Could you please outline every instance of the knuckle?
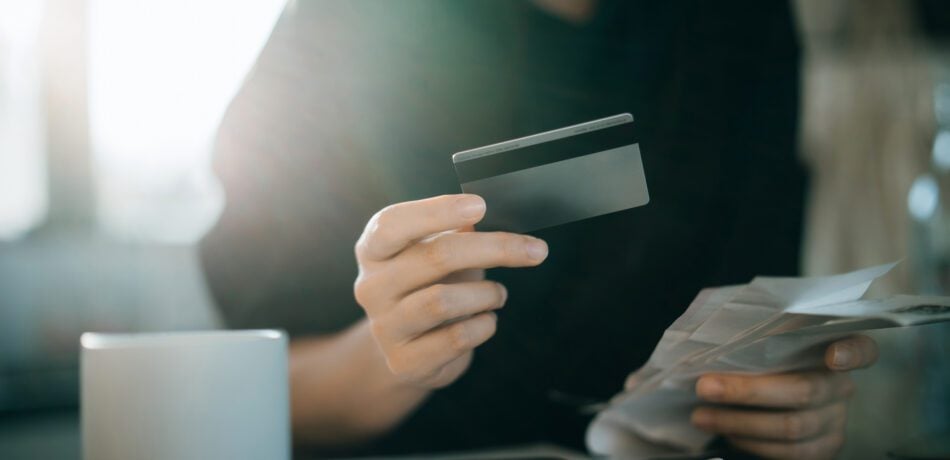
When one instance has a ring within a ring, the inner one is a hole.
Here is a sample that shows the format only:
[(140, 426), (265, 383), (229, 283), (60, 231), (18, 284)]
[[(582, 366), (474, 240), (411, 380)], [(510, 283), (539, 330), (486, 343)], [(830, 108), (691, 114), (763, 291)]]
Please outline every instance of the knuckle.
[(487, 234), (483, 244), (486, 250), (497, 262), (504, 263), (518, 258), (517, 236), (515, 235), (503, 232), (493, 232)]
[(729, 377), (729, 378), (721, 378), (722, 388), (720, 399), (727, 401), (736, 401), (745, 400), (748, 396), (747, 388), (744, 379), (740, 378)]
[(818, 399), (820, 391), (819, 385), (817, 383), (816, 379), (808, 375), (798, 374), (796, 377), (796, 387), (798, 390), (795, 395), (794, 402), (801, 406), (806, 406), (811, 404)]
[(813, 404), (818, 400), (819, 394), (818, 386), (813, 382), (807, 382), (804, 386), (800, 402), (802, 406), (807, 406)]
[(428, 293), (422, 305), (423, 313), (426, 317), (443, 319), (448, 317), (449, 313), (449, 293), (450, 289), (445, 285), (441, 284), (436, 284), (428, 288)]
[(524, 241), (524, 237), (511, 234), (505, 234), (504, 237), (500, 243), (500, 256), (505, 260), (515, 262), (525, 259)]
[(797, 413), (790, 413), (782, 415), (782, 437), (787, 440), (798, 440), (803, 438), (806, 434), (807, 427), (805, 421), (801, 415)]
[(385, 207), (373, 215), (368, 226), (371, 234), (379, 234), (380, 232), (384, 232), (392, 226), (394, 218), (394, 213), (395, 205), (390, 205)]
[(362, 308), (366, 309), (370, 298), (371, 284), (364, 274), (360, 274), (354, 283), (353, 288), (354, 297), (357, 302)]
[(426, 376), (424, 380), (429, 388), (436, 389), (440, 389), (445, 387), (452, 383), (456, 376), (447, 371), (446, 367), (442, 367)]
[(456, 353), (464, 353), (470, 349), (472, 340), (471, 335), (467, 321), (455, 323), (448, 327), (448, 345), (451, 350)]
[(379, 234), (379, 232), (383, 224), (384, 220), (384, 210), (378, 212), (371, 217), (369, 221), (368, 221), (361, 239), (365, 242)]
[(391, 373), (401, 380), (409, 382), (415, 382), (424, 381), (432, 372), (421, 367), (401, 353), (387, 355), (386, 361)]
[(356, 256), (357, 260), (362, 260), (366, 255), (368, 251), (367, 248), (367, 237), (365, 231), (356, 242), (354, 245), (354, 252)]
[[(385, 336), (387, 329), (385, 325), (379, 321), (370, 321), (370, 331), (373, 336), (379, 341), (383, 337)], [(385, 350), (383, 350), (383, 351), (385, 355)]]
[(510, 260), (516, 258), (518, 255), (518, 242), (519, 238), (514, 235), (505, 233), (498, 233), (499, 238), (496, 242), (496, 250), (501, 258)]
[(407, 360), (403, 358), (401, 354), (386, 354), (386, 360), (387, 366), (394, 375), (404, 378), (411, 377), (411, 367)]
[(377, 221), (376, 225), (374, 225), (370, 231), (369, 236), (367, 242), (371, 241), (378, 242), (383, 242), (391, 240), (393, 235), (393, 229), (389, 226), (384, 226)]
[(394, 205), (390, 205), (374, 214), (367, 223), (363, 232), (355, 244), (355, 253), (358, 259), (372, 258), (372, 248), (376, 245), (378, 241), (385, 241), (391, 238), (393, 221), (394, 220), (392, 210)]
[(451, 258), (451, 253), (452, 249), (449, 240), (443, 236), (434, 238), (423, 245), (423, 257), (426, 263), (437, 269), (445, 269), (448, 265)]

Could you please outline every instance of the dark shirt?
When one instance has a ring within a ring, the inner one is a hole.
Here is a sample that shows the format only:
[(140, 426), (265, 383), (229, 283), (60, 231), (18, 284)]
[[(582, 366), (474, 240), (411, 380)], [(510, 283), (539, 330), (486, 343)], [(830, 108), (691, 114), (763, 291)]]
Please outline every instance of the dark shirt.
[(222, 219), (201, 245), (208, 282), (228, 327), (279, 327), (296, 336), (340, 331), (364, 315), (351, 294), (356, 272), (353, 245), (371, 214), (391, 203), (460, 191), (450, 158), (453, 152), (623, 112), (634, 114), (652, 202), (648, 206), (535, 232), (550, 245), (550, 258), (538, 268), (490, 270), (488, 276), (507, 285), (510, 299), (499, 315), (497, 335), (477, 350), (470, 370), (452, 386), (436, 392), (397, 429), (370, 448), (381, 453), (415, 452), (543, 442), (580, 447), (590, 416), (580, 414), (576, 405), (605, 399), (619, 390), (626, 375), (645, 361), (663, 330), (704, 286), (746, 282), (756, 274), (791, 275), (797, 274), (805, 174), (796, 157), (799, 54), (788, 2), (602, 1), (590, 23), (573, 26), (519, 1), (296, 1), (288, 8), (224, 119), (216, 142), (215, 169), (228, 195)]

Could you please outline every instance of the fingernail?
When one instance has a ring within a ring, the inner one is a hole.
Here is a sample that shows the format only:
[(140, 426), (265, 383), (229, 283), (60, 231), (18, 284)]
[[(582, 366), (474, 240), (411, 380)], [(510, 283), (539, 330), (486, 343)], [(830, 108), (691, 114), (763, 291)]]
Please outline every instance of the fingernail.
[(526, 250), (530, 258), (535, 261), (540, 261), (546, 258), (548, 251), (547, 245), (543, 241), (539, 240), (529, 241), (526, 245)]
[(717, 399), (722, 396), (725, 390), (723, 382), (716, 378), (703, 378), (699, 380), (697, 387), (697, 392), (699, 396), (708, 399)]
[(500, 284), (499, 285), (499, 286), (501, 290), (502, 299), (501, 303), (503, 306), (506, 302), (508, 297), (508, 293), (507, 289), (504, 285)]
[(833, 359), (833, 363), (835, 368), (842, 369), (848, 368), (853, 366), (853, 360), (854, 358), (852, 350), (847, 347), (841, 346), (835, 348)]
[(483, 214), (486, 208), (486, 204), (482, 198), (474, 195), (468, 195), (468, 196), (461, 198), (458, 203), (459, 214), (464, 218), (469, 219), (477, 217)]
[(691, 419), (691, 423), (695, 426), (701, 429), (706, 430), (712, 427), (713, 421), (712, 413), (706, 409), (701, 408), (696, 410), (692, 414)]

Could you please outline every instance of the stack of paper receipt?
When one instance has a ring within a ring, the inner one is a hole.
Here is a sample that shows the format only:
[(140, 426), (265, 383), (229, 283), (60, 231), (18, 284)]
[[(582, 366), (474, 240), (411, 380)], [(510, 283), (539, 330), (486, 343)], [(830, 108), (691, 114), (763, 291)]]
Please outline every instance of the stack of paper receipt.
[(698, 376), (711, 372), (773, 373), (822, 366), (826, 346), (833, 341), (865, 330), (922, 324), (950, 320), (950, 297), (901, 296), (880, 300), (860, 300), (874, 279), (886, 274), (895, 264), (887, 264), (840, 275), (816, 278), (756, 278), (747, 285), (713, 288), (702, 290), (689, 307), (665, 332), (647, 363), (630, 376), (636, 383), (631, 390), (620, 393), (596, 417), (587, 432), (587, 443), (592, 452), (611, 456), (628, 457), (670, 448), (693, 453), (700, 452), (712, 438), (690, 424), (690, 414), (698, 402), (694, 389)]

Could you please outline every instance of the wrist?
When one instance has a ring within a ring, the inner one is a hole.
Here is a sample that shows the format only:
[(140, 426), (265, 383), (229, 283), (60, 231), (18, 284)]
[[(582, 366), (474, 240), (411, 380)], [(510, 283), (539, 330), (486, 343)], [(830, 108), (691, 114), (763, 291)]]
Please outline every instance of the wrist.
[(346, 366), (354, 372), (343, 379), (349, 382), (360, 382), (361, 391), (350, 403), (353, 407), (348, 412), (355, 427), (373, 437), (383, 434), (394, 428), (415, 410), (430, 394), (431, 390), (415, 385), (396, 376), (388, 367), (385, 356), (371, 333), (369, 322), (364, 318), (342, 334), (346, 336), (342, 340), (346, 341), (353, 352), (341, 354), (341, 360), (345, 356), (350, 356), (361, 361), (359, 366)]
[(327, 446), (351, 445), (372, 439), (393, 429), (425, 399), (429, 391), (403, 383), (392, 374), (368, 327), (368, 322), (364, 319), (345, 330), (331, 336), (294, 339), (290, 348), (290, 367), (292, 418), (295, 438), (298, 442)]

